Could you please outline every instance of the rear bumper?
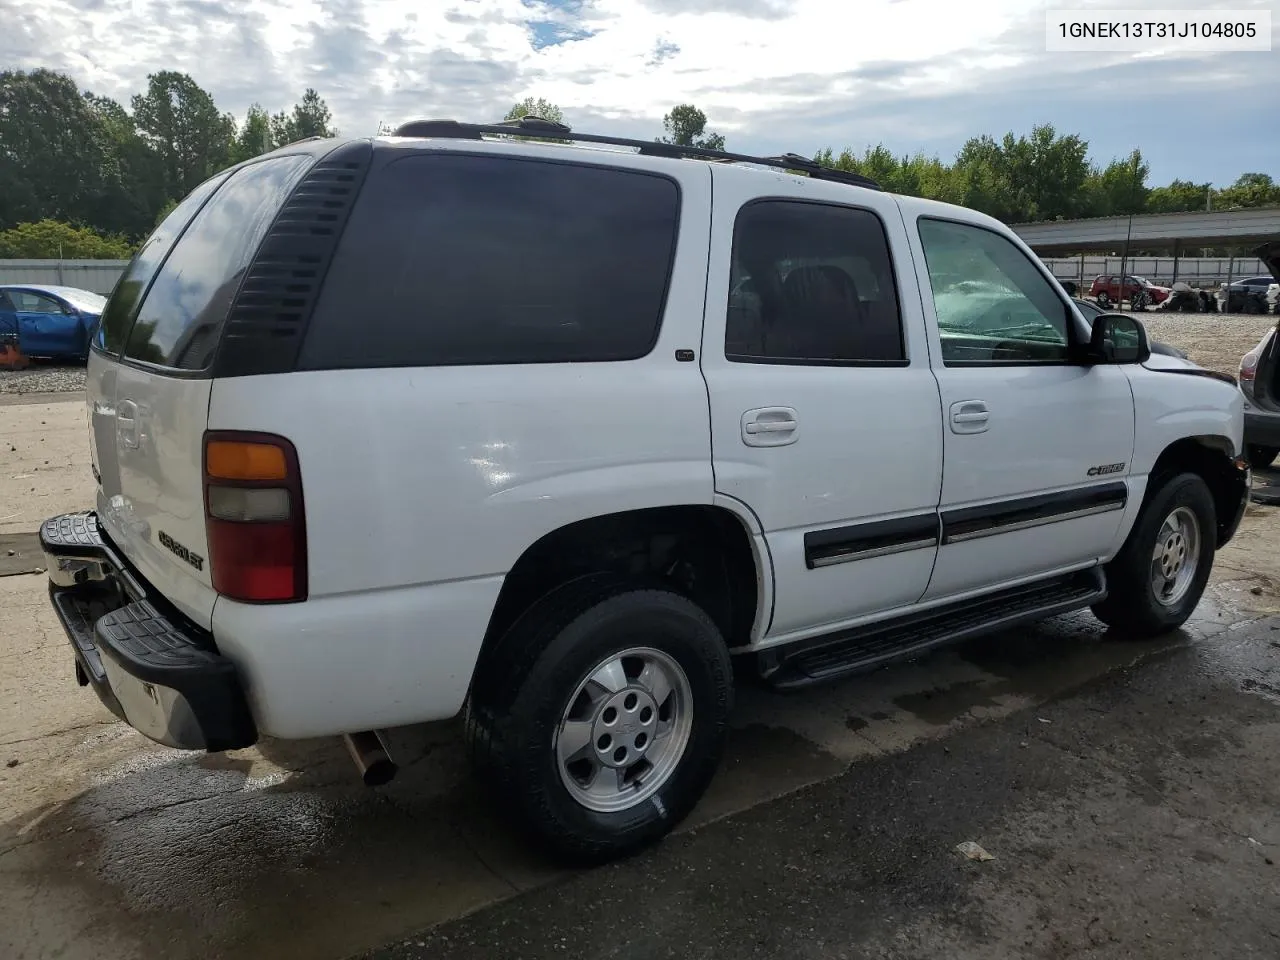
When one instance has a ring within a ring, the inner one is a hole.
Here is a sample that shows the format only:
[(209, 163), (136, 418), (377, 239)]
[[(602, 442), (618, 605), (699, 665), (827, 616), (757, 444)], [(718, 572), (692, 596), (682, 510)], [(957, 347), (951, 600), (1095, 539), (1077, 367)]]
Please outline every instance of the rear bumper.
[(218, 751), (250, 746), (259, 738), (235, 664), (218, 653), (209, 634), (186, 622), (129, 569), (99, 530), (93, 512), (52, 517), (41, 526), (40, 539), (48, 572), (50, 600), (72, 646), (79, 683), (90, 686), (113, 713), (156, 742), (181, 749)]
[(1244, 425), (1244, 438), (1247, 445), (1270, 447), (1280, 447), (1280, 414), (1274, 414), (1259, 410), (1250, 404), (1251, 409), (1245, 410)]

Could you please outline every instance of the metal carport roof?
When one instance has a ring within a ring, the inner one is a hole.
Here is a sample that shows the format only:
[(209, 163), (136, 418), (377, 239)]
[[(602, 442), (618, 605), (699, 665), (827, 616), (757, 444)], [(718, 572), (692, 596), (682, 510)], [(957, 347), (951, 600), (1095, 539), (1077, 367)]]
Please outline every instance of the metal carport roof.
[(1130, 249), (1218, 246), (1253, 247), (1265, 241), (1280, 239), (1280, 207), (1268, 207), (1187, 213), (1155, 214), (1012, 224), (1011, 228), (1040, 255), (1094, 251), (1121, 252), (1128, 238)]

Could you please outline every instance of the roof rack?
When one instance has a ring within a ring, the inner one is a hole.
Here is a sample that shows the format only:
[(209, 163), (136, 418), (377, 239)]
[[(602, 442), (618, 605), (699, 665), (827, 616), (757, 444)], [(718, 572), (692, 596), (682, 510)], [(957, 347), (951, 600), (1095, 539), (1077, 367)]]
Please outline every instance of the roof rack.
[(778, 156), (762, 157), (705, 148), (592, 134), (573, 133), (567, 125), (536, 116), (526, 116), (494, 124), (472, 124), (450, 119), (428, 119), (408, 121), (395, 128), (390, 135), (398, 137), (420, 137), (481, 140), (484, 135), (503, 136), (519, 135), (548, 137), (560, 140), (635, 148), (641, 155), (756, 164), (793, 172), (803, 172), (811, 178), (850, 184), (877, 190), (883, 189), (876, 181), (860, 174), (827, 168), (813, 160), (793, 153)]

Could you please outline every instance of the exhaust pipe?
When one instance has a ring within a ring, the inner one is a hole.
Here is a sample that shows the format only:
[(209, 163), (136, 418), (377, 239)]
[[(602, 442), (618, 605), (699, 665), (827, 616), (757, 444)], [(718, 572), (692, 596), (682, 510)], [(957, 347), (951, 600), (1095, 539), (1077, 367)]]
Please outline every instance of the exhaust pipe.
[(379, 731), (364, 731), (350, 734), (344, 734), (342, 738), (366, 786), (378, 786), (388, 782), (397, 774), (398, 767), (390, 757), (384, 739)]

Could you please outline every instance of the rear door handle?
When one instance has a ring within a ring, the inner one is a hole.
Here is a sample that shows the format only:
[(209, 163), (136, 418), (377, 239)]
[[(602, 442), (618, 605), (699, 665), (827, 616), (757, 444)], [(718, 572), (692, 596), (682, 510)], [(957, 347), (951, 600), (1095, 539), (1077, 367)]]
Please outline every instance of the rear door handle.
[(778, 446), (794, 443), (798, 438), (798, 419), (795, 409), (787, 407), (769, 407), (750, 410), (743, 414), (741, 422), (741, 431), (743, 442), (750, 446)]
[(953, 403), (950, 408), (950, 419), (952, 432), (959, 434), (967, 434), (984, 432), (987, 428), (990, 416), (990, 412), (986, 402), (979, 400), (971, 400)]
[(138, 439), (136, 422), (137, 406), (135, 402), (130, 400), (122, 400), (117, 406), (116, 414), (118, 435), (122, 444), (127, 447), (133, 448), (138, 446)]

